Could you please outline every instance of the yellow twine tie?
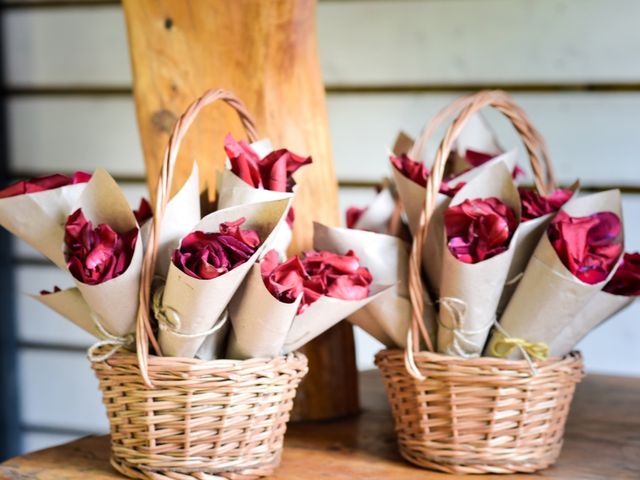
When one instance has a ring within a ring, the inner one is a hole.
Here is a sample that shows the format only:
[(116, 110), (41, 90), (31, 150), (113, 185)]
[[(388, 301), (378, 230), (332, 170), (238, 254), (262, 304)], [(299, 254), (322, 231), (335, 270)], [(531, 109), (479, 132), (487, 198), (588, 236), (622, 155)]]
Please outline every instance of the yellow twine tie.
[(531, 343), (521, 338), (508, 338), (502, 335), (492, 344), (491, 352), (494, 357), (504, 358), (508, 356), (517, 348), (523, 350), (532, 357), (538, 360), (546, 360), (549, 356), (549, 348), (547, 344), (542, 342), (538, 343)]

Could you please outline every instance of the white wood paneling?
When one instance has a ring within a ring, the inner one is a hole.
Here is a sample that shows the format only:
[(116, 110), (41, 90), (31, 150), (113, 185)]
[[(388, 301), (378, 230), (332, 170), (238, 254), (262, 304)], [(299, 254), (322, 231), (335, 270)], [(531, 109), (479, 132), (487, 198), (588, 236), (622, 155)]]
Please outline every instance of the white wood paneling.
[(128, 97), (18, 97), (10, 99), (7, 105), (10, 165), (14, 170), (36, 172), (69, 171), (80, 169), (92, 170), (99, 166), (107, 167), (113, 175), (144, 175), (144, 165), (132, 98)]
[(6, 71), (6, 83), (13, 86), (20, 85), (127, 85), (131, 83), (130, 67), (123, 11), (117, 6), (93, 6), (91, 7), (22, 9), (4, 11), (2, 16)]
[[(113, 175), (143, 175), (144, 167), (132, 100), (128, 97), (13, 97), (8, 102), (9, 140), (11, 167), (18, 171), (40, 172), (67, 171), (82, 168), (90, 170), (98, 166), (106, 166)], [(585, 184), (638, 184), (640, 180), (640, 161), (636, 152), (640, 152), (640, 137), (637, 133), (640, 122), (640, 93), (559, 93), (516, 94), (515, 97), (547, 140), (560, 180), (571, 182), (579, 176)], [(389, 173), (387, 151), (398, 131), (402, 129), (416, 136), (427, 119), (458, 95), (439, 93), (400, 93), (396, 94), (332, 94), (327, 97), (337, 176), (342, 180), (378, 180)], [(519, 144), (514, 132), (507, 122), (488, 112), (506, 146)]]
[[(613, 3), (600, 0), (548, 0), (544, 2), (490, 0), (370, 1), (321, 1), (318, 6), (318, 28), (321, 63), (325, 80), (330, 85), (382, 85), (513, 83), (556, 83), (637, 82), (640, 75), (640, 32), (637, 28), (640, 4), (633, 0), (618, 0)], [(8, 84), (14, 86), (55, 85), (129, 85), (131, 80), (123, 15), (119, 6), (81, 7), (71, 8), (18, 9), (5, 11), (4, 22)]]
[(108, 431), (108, 424), (98, 387), (98, 382), (94, 375), (89, 362), (84, 353), (66, 352), (59, 352), (48, 350), (24, 349), (19, 353), (18, 365), (21, 382), (19, 391), (21, 404), (22, 422), (27, 425), (101, 433)]
[[(634, 153), (640, 151), (640, 137), (637, 133), (640, 122), (640, 94), (630, 93), (538, 93), (534, 94), (515, 94), (515, 99), (527, 112), (531, 120), (545, 137), (559, 178), (568, 183), (579, 177), (585, 184), (637, 184), (640, 180), (640, 161)], [(404, 94), (364, 94), (331, 95), (328, 99), (331, 131), (334, 145), (336, 168), (340, 179), (364, 179), (375, 180), (388, 172), (387, 152), (398, 131), (402, 129), (415, 136), (431, 116), (453, 99), (455, 95), (426, 93)], [(507, 147), (520, 144), (513, 129), (499, 114), (489, 111), (489, 115), (501, 141)]]

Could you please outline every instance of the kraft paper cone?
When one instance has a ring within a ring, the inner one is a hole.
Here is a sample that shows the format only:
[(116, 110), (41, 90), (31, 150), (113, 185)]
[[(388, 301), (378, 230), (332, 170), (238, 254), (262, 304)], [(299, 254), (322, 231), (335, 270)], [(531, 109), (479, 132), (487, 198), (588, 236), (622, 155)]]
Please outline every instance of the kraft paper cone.
[(82, 296), (78, 288), (71, 288), (57, 292), (41, 295), (29, 295), (33, 298), (75, 324), (91, 335), (102, 341), (105, 337), (99, 332), (92, 317), (91, 309)]
[[(508, 272), (518, 234), (516, 230), (506, 251), (486, 260), (473, 264), (464, 263), (455, 258), (446, 246), (445, 233), (441, 239), (443, 246), (443, 261), (438, 334), (438, 351), (447, 355), (471, 358), (480, 356), (495, 317), (496, 309)], [(504, 163), (496, 163), (485, 170), (461, 189), (451, 202), (451, 207), (460, 204), (465, 200), (496, 197), (514, 210), (518, 221), (520, 220), (520, 197), (511, 176), (511, 172)]]
[(362, 307), (375, 300), (391, 287), (388, 286), (372, 285), (370, 290), (371, 294), (366, 299), (358, 300), (345, 300), (323, 296), (313, 303), (301, 314), (295, 317), (290, 330), (287, 335), (283, 349), (283, 353), (289, 353), (301, 347)]
[[(497, 310), (498, 317), (501, 315), (513, 294), (532, 255), (541, 238), (546, 231), (549, 224), (555, 215), (555, 213), (552, 213), (533, 219), (521, 223), (518, 228), (518, 235), (515, 242), (513, 257), (506, 281)], [(569, 189), (574, 192), (573, 199), (577, 194), (579, 187), (579, 183), (577, 180)]]
[[(255, 188), (245, 182), (231, 171), (230, 168), (227, 168), (218, 175), (218, 209), (222, 209), (240, 205), (265, 202), (275, 200), (293, 198), (294, 192), (276, 192), (264, 189)], [(274, 235), (274, 239), (271, 246), (284, 258), (292, 238), (292, 231), (288, 224), (285, 222), (278, 227), (278, 231)], [(273, 151), (272, 142), (266, 138), (250, 144), (261, 160)]]
[(552, 340), (549, 346), (551, 356), (563, 356), (571, 352), (578, 343), (589, 333), (594, 329), (619, 312), (631, 305), (637, 297), (633, 296), (628, 296), (616, 295), (603, 291), (599, 291), (579, 313), (560, 333), (556, 338)]
[[(404, 347), (411, 320), (411, 306), (408, 287), (408, 268), (410, 249), (409, 244), (393, 236), (343, 228), (330, 227), (314, 222), (314, 248), (343, 254), (352, 249), (360, 259), (362, 265), (368, 268), (376, 284), (391, 285), (385, 293), (350, 316), (347, 320), (357, 325), (382, 343), (389, 347)], [(425, 324), (435, 344), (436, 318), (431, 300), (425, 296)]]
[[(197, 163), (194, 161), (191, 174), (180, 189), (168, 202), (162, 220), (155, 271), (156, 275), (166, 277), (171, 259), (172, 252), (177, 246), (181, 238), (188, 234), (201, 218), (199, 183), (199, 175)], [(141, 234), (145, 247), (148, 242), (148, 238), (153, 219), (150, 219), (141, 226)]]
[[(452, 199), (445, 194), (437, 193), (435, 203), (435, 208), (428, 227), (427, 238), (423, 252), (423, 267), (426, 271), (429, 288), (435, 295), (439, 295), (442, 264), (440, 260), (443, 256), (442, 241), (444, 234), (443, 216)], [(394, 167), (392, 166), (393, 175), (411, 233), (414, 234), (418, 227), (421, 213), (424, 208), (426, 189), (406, 177)], [(472, 169), (458, 176), (452, 183), (463, 182), (468, 183), (486, 170), (491, 168), (499, 163), (504, 163), (511, 172), (517, 161), (517, 150), (514, 149), (501, 155), (478, 167)]]
[[(517, 287), (500, 320), (501, 327), (511, 338), (522, 339), (532, 344), (542, 343), (548, 346), (559, 336), (563, 329), (572, 323), (576, 316), (583, 308), (604, 286), (615, 270), (602, 282), (592, 285), (583, 282), (577, 278), (565, 267), (545, 234), (541, 239)], [(615, 212), (622, 220), (620, 192), (616, 189), (586, 196), (569, 201), (562, 209), (572, 216), (585, 216), (602, 211)], [(493, 333), (487, 349), (487, 354), (492, 356), (495, 343), (502, 337), (502, 333)], [(521, 352), (514, 349), (508, 357), (513, 359), (522, 358)]]
[[(121, 275), (98, 285), (88, 285), (78, 280), (74, 280), (83, 297), (105, 330), (112, 336), (122, 337), (134, 331), (137, 312), (140, 276), (143, 254), (143, 243), (139, 233), (129, 267)], [(118, 233), (123, 233), (137, 227), (136, 219), (125, 197), (115, 181), (104, 169), (98, 168), (78, 199), (73, 211), (80, 207), (87, 220), (93, 221), (94, 226), (105, 223)]]
[[(219, 193), (218, 208), (223, 209), (243, 205), (266, 202), (285, 199), (289, 200), (294, 198), (294, 192), (276, 192), (250, 186), (230, 170), (226, 169), (220, 174), (218, 183), (220, 186)], [(273, 237), (272, 248), (276, 250), (282, 257), (286, 255), (286, 250), (291, 242), (292, 232), (287, 222), (282, 222), (279, 226)]]
[(63, 251), (64, 225), (79, 197), (87, 185), (82, 183), (39, 192), (20, 195), (0, 199), (0, 224), (15, 236), (20, 238), (49, 259), (62, 269), (67, 269)]
[(201, 360), (207, 361), (225, 358), (224, 354), (226, 349), (226, 342), (230, 328), (230, 324), (227, 311), (225, 311), (215, 323), (213, 328), (215, 331), (205, 337), (202, 344), (196, 353), (195, 357)]
[(228, 345), (226, 358), (242, 360), (250, 358), (275, 357), (280, 354), (301, 300), (301, 296), (293, 303), (284, 303), (275, 298), (266, 287), (262, 277), (260, 264), (255, 264), (229, 305), (229, 315), (232, 327)]
[(159, 337), (160, 346), (165, 355), (171, 356), (192, 358), (201, 346), (207, 333), (226, 308), (229, 302), (251, 268), (265, 250), (271, 248), (275, 229), (285, 219), (291, 199), (282, 200), (238, 206), (216, 211), (206, 216), (194, 227), (193, 231), (217, 232), (221, 223), (237, 220), (242, 217), (247, 219), (241, 228), (257, 230), (263, 242), (253, 255), (243, 264), (225, 274), (213, 279), (207, 280), (195, 279), (180, 270), (171, 262), (162, 300), (162, 310), (171, 314), (175, 324), (161, 330)]
[(363, 213), (353, 227), (354, 229), (363, 230), (384, 234), (388, 233), (390, 222), (395, 210), (396, 202), (389, 188), (383, 188), (376, 196)]

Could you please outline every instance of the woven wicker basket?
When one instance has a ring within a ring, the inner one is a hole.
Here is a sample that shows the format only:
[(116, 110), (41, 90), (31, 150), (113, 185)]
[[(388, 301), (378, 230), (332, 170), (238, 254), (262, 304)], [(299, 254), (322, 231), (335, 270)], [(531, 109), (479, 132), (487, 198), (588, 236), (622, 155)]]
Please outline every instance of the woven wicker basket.
[[(206, 361), (162, 356), (153, 331), (149, 308), (150, 293), (158, 245), (158, 233), (169, 195), (173, 170), (181, 141), (188, 128), (203, 107), (218, 100), (223, 100), (238, 112), (250, 140), (256, 140), (255, 127), (243, 104), (229, 92), (212, 89), (191, 105), (178, 120), (170, 139), (158, 186), (154, 222), (142, 267), (139, 310), (136, 331), (136, 353), (120, 351), (92, 365), (99, 381), (110, 423), (112, 452), (111, 463), (117, 470), (130, 478), (156, 480), (206, 480), (218, 478), (242, 479), (270, 475), (279, 464), (286, 427), (298, 384), (307, 371), (307, 358), (296, 353), (271, 359), (227, 360)], [(149, 342), (153, 345), (157, 355), (149, 355)]]
[[(555, 187), (555, 182), (544, 144), (539, 134), (531, 125), (524, 113), (503, 91), (484, 91), (457, 100), (437, 115), (424, 129), (411, 154), (412, 158), (420, 158), (420, 150), (440, 123), (455, 113), (459, 114), (447, 131), (439, 148), (428, 180), (424, 213), (413, 243), (410, 262), (409, 286), (413, 310), (412, 323), (405, 350), (383, 350), (376, 355), (376, 364), (382, 373), (394, 417), (400, 452), (405, 459), (419, 466), (450, 473), (499, 473), (532, 472), (546, 468), (555, 462), (561, 449), (565, 424), (575, 387), (583, 375), (583, 363), (579, 353), (573, 353), (564, 358), (553, 358), (539, 362), (507, 360), (487, 357), (468, 359), (434, 353), (431, 340), (423, 322), (423, 283), (421, 274), (422, 252), (428, 225), (453, 143), (470, 116), (484, 107), (491, 106), (504, 114), (518, 131), (529, 154), (538, 190), (544, 193)], [(544, 169), (537, 157), (539, 150), (545, 163)], [(430, 351), (420, 351), (423, 344)]]

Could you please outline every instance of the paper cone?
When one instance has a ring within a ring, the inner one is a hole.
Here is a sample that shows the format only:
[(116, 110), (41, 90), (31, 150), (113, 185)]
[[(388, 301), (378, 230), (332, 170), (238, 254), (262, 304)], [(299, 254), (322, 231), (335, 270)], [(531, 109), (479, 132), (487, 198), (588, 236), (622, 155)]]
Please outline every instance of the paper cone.
[[(473, 264), (464, 263), (454, 257), (446, 246), (446, 239), (443, 232), (443, 262), (438, 333), (438, 351), (447, 355), (471, 358), (480, 356), (495, 317), (496, 309), (509, 269), (518, 233), (516, 230), (506, 251), (486, 260)], [(520, 197), (511, 176), (511, 172), (504, 163), (496, 163), (485, 170), (461, 189), (451, 201), (451, 207), (460, 204), (465, 200), (496, 197), (514, 210), (518, 222), (520, 218)]]
[[(368, 268), (372, 274), (375, 283), (390, 285), (389, 289), (377, 299), (371, 302), (350, 316), (348, 320), (361, 328), (387, 346), (392, 347), (404, 347), (411, 320), (411, 307), (408, 288), (408, 267), (410, 247), (407, 243), (393, 236), (364, 231), (341, 228), (330, 227), (314, 222), (314, 248), (343, 254), (352, 249), (360, 259), (362, 265)], [(436, 326), (435, 312), (431, 300), (425, 297), (425, 323), (434, 343)]]
[(295, 317), (290, 330), (287, 335), (283, 349), (283, 353), (289, 353), (301, 347), (362, 307), (375, 300), (387, 290), (390, 286), (372, 285), (371, 290), (371, 295), (365, 299), (352, 301), (323, 296), (313, 303), (301, 314)]
[(616, 295), (603, 291), (599, 291), (579, 313), (551, 342), (549, 346), (551, 356), (563, 356), (571, 352), (578, 343), (589, 333), (594, 329), (619, 312), (631, 305), (637, 297)]
[(243, 360), (250, 358), (274, 357), (280, 354), (301, 300), (301, 296), (293, 303), (284, 303), (275, 298), (266, 287), (262, 277), (260, 264), (255, 264), (229, 305), (229, 314), (232, 326), (226, 358)]
[[(451, 202), (451, 198), (439, 192), (436, 196), (435, 208), (428, 227), (427, 238), (423, 252), (423, 267), (426, 271), (429, 288), (435, 295), (439, 295), (443, 253), (442, 239), (444, 235), (443, 214)], [(406, 177), (392, 166), (394, 179), (410, 231), (414, 236), (418, 226), (421, 213), (424, 208), (426, 189)], [(458, 182), (469, 182), (488, 169), (492, 168), (499, 163), (504, 163), (511, 172), (517, 161), (517, 150), (514, 149), (501, 155), (478, 167), (472, 169), (460, 175), (452, 182), (455, 186)]]
[[(541, 239), (518, 285), (500, 320), (500, 325), (510, 337), (521, 339), (533, 344), (540, 343), (550, 345), (568, 325), (572, 323), (576, 316), (589, 301), (602, 289), (608, 280), (592, 285), (583, 282), (577, 278), (565, 267), (545, 234)], [(567, 203), (562, 209), (572, 216), (585, 216), (602, 211), (608, 211), (616, 213), (622, 221), (620, 193), (617, 189), (578, 198)], [(493, 333), (487, 349), (487, 354), (491, 355), (495, 344), (503, 335), (499, 333)], [(508, 358), (522, 358), (521, 352), (514, 350)], [(608, 278), (614, 274), (614, 268)]]
[[(243, 205), (259, 203), (285, 199), (293, 199), (295, 193), (291, 192), (276, 192), (259, 188), (255, 188), (249, 185), (237, 176), (230, 170), (224, 170), (219, 177), (219, 191), (218, 208), (223, 209)], [(282, 222), (279, 226), (273, 237), (272, 247), (283, 257), (291, 241), (292, 235), (291, 229), (286, 222)]]
[(251, 204), (219, 210), (206, 216), (194, 227), (193, 231), (217, 232), (221, 223), (237, 220), (242, 217), (247, 219), (241, 228), (257, 230), (263, 242), (253, 255), (243, 264), (221, 276), (210, 280), (195, 279), (180, 270), (171, 262), (162, 300), (162, 308), (175, 314), (180, 324), (172, 326), (175, 331), (164, 329), (160, 331), (159, 340), (164, 355), (192, 358), (203, 343), (205, 335), (185, 339), (184, 335), (198, 335), (208, 331), (226, 308), (232, 297), (253, 265), (260, 257), (262, 253), (270, 248), (276, 227), (285, 219), (290, 203), (290, 198), (268, 202)]
[[(121, 337), (134, 331), (137, 312), (140, 276), (143, 254), (143, 243), (139, 233), (129, 267), (119, 276), (98, 285), (87, 285), (78, 280), (74, 280), (83, 297), (106, 331), (111, 335)], [(118, 233), (123, 233), (138, 227), (136, 219), (125, 197), (115, 181), (104, 169), (97, 169), (83, 191), (72, 210), (81, 208), (87, 220), (92, 221), (94, 226), (105, 223)]]
[[(549, 224), (555, 215), (555, 213), (551, 213), (546, 215), (533, 219), (521, 223), (518, 228), (518, 235), (515, 242), (513, 257), (506, 281), (497, 310), (499, 318), (513, 294), (530, 259), (541, 238), (546, 231)], [(570, 188), (576, 196), (580, 184), (577, 180)]]
[(91, 310), (81, 294), (78, 288), (71, 288), (56, 292), (42, 295), (29, 295), (33, 298), (72, 322), (93, 336), (101, 340), (105, 339), (97, 329), (93, 320)]
[(0, 224), (10, 232), (24, 241), (55, 263), (59, 268), (67, 269), (63, 251), (64, 225), (86, 184), (82, 183), (39, 192), (20, 195), (0, 199)]
[(196, 358), (206, 361), (225, 358), (224, 353), (226, 349), (226, 342), (230, 328), (230, 323), (228, 317), (228, 313), (225, 311), (215, 323), (213, 328), (215, 331), (204, 337), (203, 343), (199, 348), (195, 355)]
[[(194, 161), (191, 174), (176, 194), (169, 200), (162, 220), (155, 271), (156, 275), (166, 277), (171, 259), (172, 252), (177, 246), (180, 239), (190, 232), (199, 221), (201, 217), (198, 166)], [(153, 220), (149, 219), (141, 228), (141, 235), (145, 246), (147, 245), (149, 233)]]
[(390, 222), (395, 210), (396, 202), (389, 188), (383, 188), (376, 196), (363, 213), (353, 227), (355, 229), (364, 230), (384, 234), (388, 233)]

